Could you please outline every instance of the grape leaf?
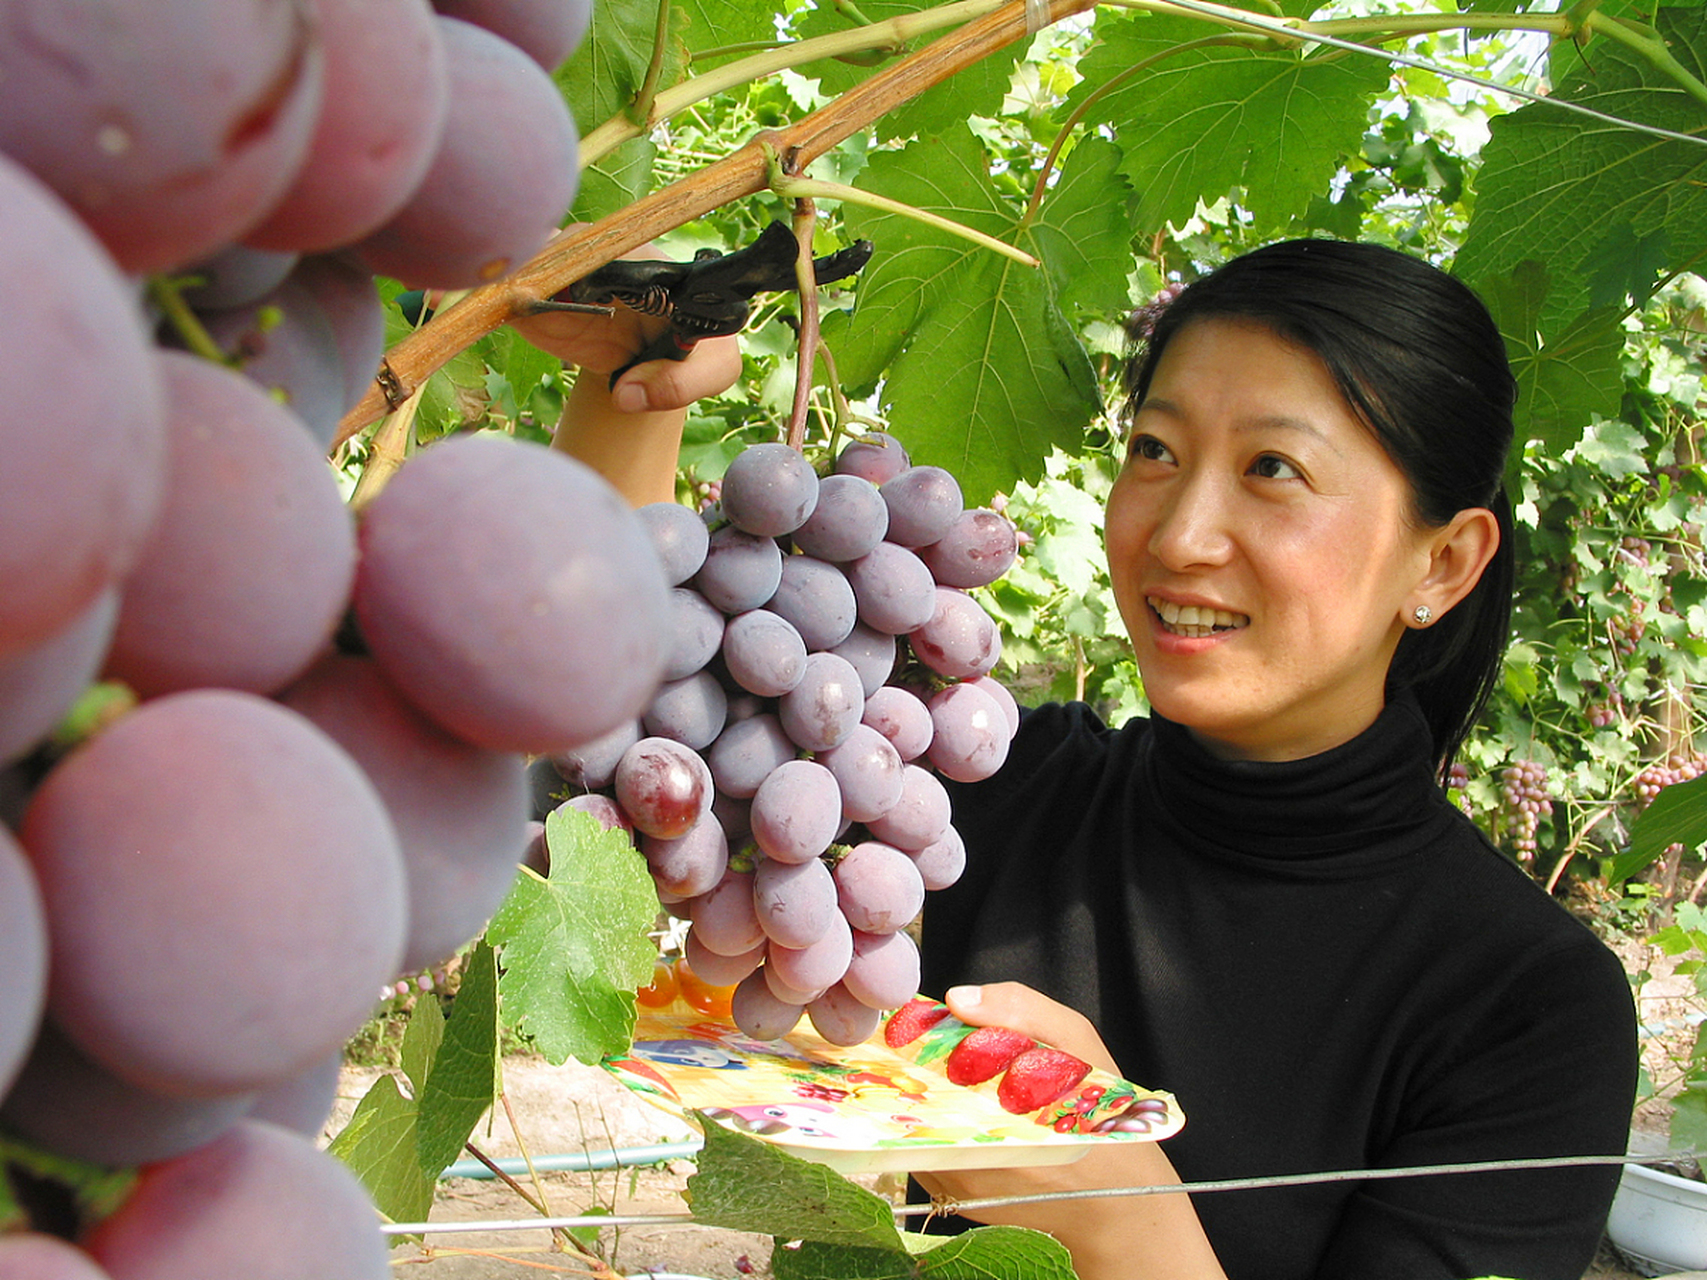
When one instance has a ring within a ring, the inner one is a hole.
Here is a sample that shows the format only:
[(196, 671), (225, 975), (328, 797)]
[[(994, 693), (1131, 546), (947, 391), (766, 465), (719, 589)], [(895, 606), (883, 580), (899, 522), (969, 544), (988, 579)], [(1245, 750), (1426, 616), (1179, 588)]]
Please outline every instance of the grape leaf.
[(1671, 843), (1681, 843), (1691, 850), (1707, 840), (1707, 774), (1692, 780), (1666, 787), (1636, 819), (1628, 848), (1612, 860), (1608, 875), (1609, 882), (1615, 886), (1660, 857)]
[(904, 1248), (888, 1202), (819, 1164), (799, 1158), (755, 1137), (730, 1130), (713, 1119), (696, 1113), (696, 1121), (704, 1131), (704, 1146), (697, 1158), (699, 1168), (687, 1181), (686, 1195), (698, 1223), (772, 1235), (785, 1240), (803, 1239), (858, 1248), (900, 1252)]
[(1149, 234), (1188, 221), (1200, 200), (1210, 203), (1242, 188), (1240, 204), (1256, 218), (1256, 233), (1280, 229), (1307, 212), (1313, 199), (1328, 189), (1344, 158), (1360, 155), (1367, 105), (1390, 85), (1387, 65), (1375, 58), (1307, 56), (1304, 50), (1254, 50), (1247, 46), (1184, 47), (1219, 30), (1187, 18), (1142, 14), (1134, 19), (1097, 22), (1098, 45), (1079, 64), (1085, 82), (1068, 100), (1075, 104), (1112, 78), (1149, 61), (1148, 70), (1130, 77), (1091, 106), (1087, 121), (1114, 124), (1126, 156), (1124, 167), (1141, 196), (1139, 227)]
[(648, 138), (630, 138), (582, 169), (570, 220), (588, 222), (596, 221), (631, 204), (650, 191), (657, 146)]
[[(1547, 270), (1550, 288), (1544, 312), (1550, 331), (1592, 306), (1594, 285), (1634, 273), (1648, 280), (1656, 266), (1654, 247), (1664, 243), (1668, 265), (1682, 267), (1707, 252), (1707, 148), (1627, 130), (1536, 102), (1492, 121), (1478, 179), (1476, 207), (1455, 270), (1474, 283), (1512, 272), (1527, 259), (1537, 258)], [(1707, 121), (1702, 105), (1637, 51), (1600, 39), (1556, 84), (1551, 97), (1576, 102), (1612, 115), (1683, 132), (1699, 132)], [(1673, 56), (1697, 77), (1707, 74), (1707, 10), (1697, 6), (1658, 9), (1655, 21)]]
[(776, 24), (777, 6), (769, 0), (672, 0), (673, 6), (682, 12), (685, 19), (682, 33), (688, 47), (696, 53), (729, 45), (777, 39)]
[[(1080, 441), (1084, 427), (1101, 408), (1088, 357), (1052, 299), (1048, 274), (903, 215), (849, 207), (844, 214), (852, 233), (872, 239), (877, 251), (863, 275), (851, 321), (825, 325), (844, 380), (854, 386), (871, 386), (887, 367), (881, 400), (894, 429), (917, 461), (943, 466), (956, 474), (969, 504), (979, 504), (1020, 478), (1037, 478), (1052, 445), (1071, 451)], [(964, 125), (941, 136), (872, 157), (863, 185), (879, 194), (953, 219), (999, 238), (1014, 236), (1020, 218), (990, 182), (984, 150)], [(1051, 246), (1034, 242), (1033, 247), (1047, 255)]]
[(809, 1240), (796, 1247), (777, 1247), (773, 1252), (771, 1266), (776, 1280), (1075, 1280), (1068, 1250), (1044, 1233), (1016, 1227), (987, 1225), (950, 1238), (909, 1234), (902, 1237), (908, 1252), (840, 1246)]
[(1136, 198), (1120, 169), (1122, 153), (1111, 141), (1094, 136), (1083, 139), (1069, 152), (1061, 166), (1059, 179), (1046, 195), (1037, 221), (1030, 227), (1027, 247), (1043, 260), (1059, 308), (1072, 319), (1120, 319), (1132, 303), (1129, 280), (1135, 260), (1132, 243)]
[[(590, 26), (576, 52), (555, 72), (555, 79), (583, 136), (596, 126), (628, 110), (637, 98), (653, 58), (657, 28), (657, 0), (601, 0), (593, 6)], [(672, 12), (672, 27), (658, 81), (660, 89), (680, 81), (685, 68), (685, 49), (679, 37), (682, 23), (679, 13)]]
[[(414, 1100), (403, 1095), (392, 1075), (379, 1076), (360, 1101), (347, 1124), (329, 1144), (329, 1152), (343, 1160), (365, 1186), (379, 1211), (393, 1222), (425, 1222), (433, 1202), (435, 1176), (422, 1169), (417, 1153), (417, 1109)], [(393, 1243), (406, 1237), (392, 1237)]]
[(419, 1097), (430, 1075), (434, 1061), (444, 1037), (445, 1020), (437, 998), (428, 997), (418, 1001), (410, 1012), (404, 1031), (400, 1048), (400, 1064), (414, 1096)]
[(571, 1056), (588, 1063), (628, 1050), (635, 1019), (634, 991), (649, 979), (657, 949), (645, 934), (657, 915), (656, 892), (643, 860), (624, 833), (609, 831), (587, 814), (557, 810), (545, 820), (550, 869), (549, 880), (525, 870), (487, 928), (487, 939), (502, 950), (500, 989), (509, 1019), (523, 1026), (547, 1060), (559, 1064)]
[(498, 995), (495, 957), (491, 946), (481, 942), (467, 957), (451, 1015), (424, 1086), (416, 1088), (419, 1121), (416, 1134), (417, 1156), (423, 1170), (435, 1177), (458, 1157), (477, 1123), (495, 1101), (498, 1060)]

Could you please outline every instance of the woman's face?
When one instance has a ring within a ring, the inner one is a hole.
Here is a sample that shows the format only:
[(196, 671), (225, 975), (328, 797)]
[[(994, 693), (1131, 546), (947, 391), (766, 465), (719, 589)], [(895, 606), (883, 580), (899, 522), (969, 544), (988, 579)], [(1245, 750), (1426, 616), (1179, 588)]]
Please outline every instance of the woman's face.
[(1132, 425), (1127, 459), (1108, 500), (1105, 528), (1113, 589), (1153, 706), (1224, 757), (1265, 760), (1300, 759), (1347, 741), (1372, 723), (1383, 706), (1385, 674), (1430, 561), (1430, 533), (1412, 526), (1409, 483), (1343, 399), (1319, 358), (1252, 322), (1216, 319), (1191, 323), (1170, 340)]

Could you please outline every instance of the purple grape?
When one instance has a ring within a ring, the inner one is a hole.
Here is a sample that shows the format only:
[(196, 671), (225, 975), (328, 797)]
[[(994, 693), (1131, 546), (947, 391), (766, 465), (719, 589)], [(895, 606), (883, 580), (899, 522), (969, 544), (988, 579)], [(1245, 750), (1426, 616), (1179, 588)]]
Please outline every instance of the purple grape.
[(919, 554), (938, 583), (964, 589), (988, 585), (1006, 573), (1017, 556), (1017, 537), (1013, 525), (1003, 516), (987, 507), (965, 510), (940, 540), (923, 548)]
[(929, 710), (921, 698), (909, 690), (896, 686), (885, 686), (869, 695), (862, 713), (862, 722), (880, 732), (894, 747), (905, 763), (924, 755), (930, 744), (934, 729)]
[(232, 243), (206, 259), (185, 269), (185, 278), (198, 281), (183, 288), (182, 297), (197, 312), (246, 306), (257, 301), (277, 288), (298, 263), (300, 255), (294, 252), (266, 250)]
[[(706, 948), (697, 931), (690, 931), (684, 945), (684, 958), (692, 972), (711, 986), (718, 987), (734, 986), (756, 971), (763, 962), (766, 954), (766, 945), (763, 939), (745, 952), (733, 955), (723, 955)], [(688, 904), (690, 912), (697, 898)]]
[(784, 731), (802, 749), (810, 751), (828, 750), (846, 739), (860, 722), (864, 709), (863, 687), (857, 671), (846, 659), (830, 653), (812, 653), (807, 657), (806, 670), (799, 684), (778, 701), (778, 715)]
[(960, 487), (952, 475), (940, 467), (916, 464), (880, 485), (880, 491), (889, 509), (888, 541), (905, 547), (916, 548), (927, 546), (938, 541), (947, 534), (964, 509)]
[(788, 1004), (777, 999), (760, 974), (755, 972), (742, 979), (731, 996), (731, 1017), (737, 1027), (746, 1035), (757, 1041), (766, 1042), (777, 1040), (794, 1029), (804, 1011), (803, 1006)]
[(722, 478), (721, 499), (723, 514), (733, 525), (753, 535), (773, 537), (793, 532), (811, 515), (818, 499), (818, 478), (803, 454), (784, 443), (750, 445), (733, 459)]
[(813, 942), (798, 948), (787, 946), (772, 938), (768, 948), (766, 966), (789, 988), (800, 991), (822, 991), (843, 978), (853, 955), (853, 933), (845, 918), (837, 911), (832, 917), (823, 935)]
[(863, 693), (868, 699), (885, 684), (895, 670), (898, 648), (895, 635), (875, 630), (862, 623), (857, 623), (845, 639), (827, 651), (843, 657), (854, 667), (860, 678)]
[(762, 698), (778, 697), (792, 690), (798, 683), (805, 670), (807, 647), (798, 630), (780, 615), (765, 609), (756, 609), (730, 617), (723, 633), (722, 657), (729, 676), (742, 688)]
[(701, 671), (684, 679), (669, 682), (660, 688), (641, 719), (648, 734), (672, 739), (698, 751), (711, 745), (724, 728), (727, 710), (727, 696), (718, 680), (709, 671)]
[(714, 816), (707, 812), (684, 836), (668, 839), (642, 834), (639, 844), (654, 880), (661, 889), (681, 899), (694, 898), (714, 888), (723, 877), (728, 867), (728, 845), (724, 832)]
[(972, 678), (964, 682), (983, 691), (994, 699), (1002, 710), (1007, 723), (1010, 740), (1017, 733), (1021, 719), (1019, 707), (1012, 693), (1002, 684), (989, 675)]
[(762, 714), (726, 727), (707, 752), (707, 761), (716, 786), (720, 792), (734, 799), (750, 800), (768, 776), (780, 766), (796, 757), (797, 748), (784, 732), (776, 715)]
[(84, 1251), (58, 1237), (41, 1233), (19, 1231), (0, 1238), (0, 1275), (38, 1280), (112, 1280)]
[(843, 563), (867, 554), (882, 542), (888, 526), (888, 509), (876, 487), (861, 476), (836, 474), (820, 480), (817, 504), (810, 516), (792, 535), (793, 544), (801, 552), (828, 562)]
[(768, 858), (785, 863), (806, 863), (825, 852), (837, 834), (842, 822), (842, 798), (834, 775), (822, 764), (805, 760), (789, 760), (771, 772), (757, 788), (749, 815), (755, 841)]
[(951, 806), (947, 792), (936, 776), (918, 765), (908, 764), (903, 769), (903, 788), (901, 800), (884, 815), (867, 823), (867, 829), (874, 838), (908, 852), (922, 850), (943, 837), (950, 824)]
[(870, 553), (846, 565), (846, 576), (856, 598), (859, 621), (876, 630), (893, 635), (905, 634), (916, 630), (930, 620), (936, 609), (936, 585), (930, 570), (916, 553), (891, 542), (882, 542)]
[(967, 680), (988, 674), (1001, 656), (1000, 630), (980, 604), (961, 590), (939, 586), (936, 590), (936, 605), (931, 619), (909, 635), (909, 642), (916, 657), (932, 670), (950, 680)]
[(874, 1034), (881, 1019), (880, 1011), (860, 1002), (842, 982), (832, 986), (807, 1006), (807, 1014), (818, 1034), (829, 1043), (844, 1046), (861, 1045)]
[(117, 588), (109, 588), (61, 630), (29, 647), (0, 660), (0, 767), (13, 762), (50, 734), (102, 668), (117, 619), (120, 600)]
[(783, 558), (778, 587), (766, 607), (795, 627), (809, 651), (827, 650), (846, 639), (858, 618), (854, 592), (843, 572), (836, 566), (809, 556), (793, 555)]
[(352, 254), (336, 253), (304, 257), (292, 274), (319, 306), (320, 311), (333, 332), (344, 374), (344, 402), (346, 411), (360, 401), (379, 371), (385, 345), (385, 316), (374, 277)]
[(264, 1121), (291, 1130), (311, 1139), (319, 1139), (337, 1101), (344, 1055), (341, 1049), (281, 1084), (272, 1086), (256, 1095), (248, 1114), (250, 1119)]
[(925, 887), (918, 868), (905, 852), (877, 841), (866, 841), (856, 846), (837, 861), (832, 873), (837, 885), (841, 911), (854, 930), (874, 934), (894, 933), (912, 922), (923, 906)]
[(899, 801), (902, 789), (903, 762), (892, 744), (877, 730), (862, 723), (840, 745), (818, 754), (816, 760), (834, 776), (840, 792), (843, 816), (850, 821), (862, 823), (881, 816)]
[(871, 934), (855, 930), (853, 937), (853, 954), (842, 983), (857, 1000), (875, 1009), (894, 1009), (904, 1004), (916, 994), (920, 978), (920, 957), (916, 946), (906, 933)]
[(805, 1006), (822, 994), (822, 990), (799, 990), (791, 986), (783, 979), (775, 968), (767, 963), (759, 971), (774, 996), (781, 1002)]
[(687, 834), (709, 811), (714, 787), (708, 766), (695, 751), (671, 739), (647, 736), (628, 749), (619, 762), (613, 782), (615, 797), (637, 831), (661, 839), (672, 839)]
[(783, 555), (774, 540), (745, 533), (730, 524), (710, 533), (705, 559), (694, 580), (696, 587), (717, 608), (731, 615), (762, 607), (774, 596), (781, 579)]
[(704, 563), (708, 549), (709, 533), (703, 519), (691, 509), (676, 502), (658, 502), (637, 507), (636, 514), (648, 531), (671, 586), (677, 586), (691, 579)]
[(548, 71), (555, 71), (575, 50), (588, 28), (592, 14), (592, 0), (434, 0), (434, 8), (442, 13), (483, 27), (520, 47)]
[(767, 859), (760, 862), (753, 872), (755, 908), (767, 938), (781, 946), (796, 949), (807, 947), (821, 939), (838, 920), (843, 922), (837, 903), (837, 893), (832, 875), (822, 861), (815, 858), (803, 863), (785, 863)]
[(601, 790), (611, 785), (621, 756), (645, 734), (639, 720), (627, 720), (609, 732), (570, 749), (551, 753), (548, 758), (557, 773), (568, 783), (587, 790)]
[(966, 783), (980, 781), (994, 774), (1006, 760), (1010, 736), (1007, 718), (1002, 708), (990, 694), (970, 683), (955, 683), (937, 692), (928, 702), (933, 724), (933, 737), (926, 756), (939, 773), (955, 781)]
[(690, 936), (697, 938), (705, 949), (724, 956), (743, 955), (766, 942), (754, 905), (752, 873), (729, 869), (715, 886), (695, 898), (690, 910), (693, 927)]
[(24, 853), (5, 827), (0, 825), (0, 972), (6, 973), (6, 987), (0, 1001), (0, 1098), (4, 1096), (29, 1048), (41, 1018), (47, 987), (48, 939), (42, 900), (34, 875)]
[(926, 890), (935, 891), (947, 888), (957, 882), (964, 870), (966, 859), (966, 852), (963, 839), (951, 823), (939, 839), (918, 850), (909, 853), (919, 871)]
[(897, 439), (887, 433), (879, 431), (851, 441), (838, 454), (834, 467), (835, 473), (856, 475), (879, 487), (911, 466), (911, 462), (907, 452)]
[(620, 830), (632, 838), (635, 830), (632, 821), (618, 803), (609, 796), (596, 792), (568, 797), (556, 809), (586, 813), (607, 830)]
[(733, 797), (718, 789), (714, 794), (712, 811), (724, 828), (732, 849), (738, 849), (748, 844), (751, 838), (750, 811), (750, 798)]

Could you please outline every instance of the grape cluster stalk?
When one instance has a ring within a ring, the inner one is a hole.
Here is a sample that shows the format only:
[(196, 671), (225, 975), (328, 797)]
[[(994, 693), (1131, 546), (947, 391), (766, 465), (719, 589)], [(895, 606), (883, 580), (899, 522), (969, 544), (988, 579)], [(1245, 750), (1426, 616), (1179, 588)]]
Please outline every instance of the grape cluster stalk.
[(789, 1033), (803, 1016), (832, 1044), (857, 1044), (872, 1035), (882, 1012), (915, 996), (920, 956), (907, 930), (928, 892), (955, 883), (966, 863), (943, 778), (967, 783), (988, 777), (1004, 763), (1019, 717), (1014, 699), (990, 674), (1000, 655), (999, 630), (970, 591), (999, 579), (1017, 555), (1016, 531), (1000, 513), (965, 506), (958, 483), (943, 468), (914, 464), (896, 440), (879, 432), (846, 446), (821, 478), (802, 453), (781, 444), (753, 444), (735, 458), (721, 482), (716, 506), (702, 515), (670, 502), (642, 508), (672, 586), (673, 646), (665, 684), (638, 717), (596, 744), (546, 757), (546, 791), (572, 791), (562, 802), (630, 832), (646, 859), (662, 905), (688, 924), (682, 965), (704, 983), (730, 989), (730, 1012), (742, 1032), (765, 1042)]
[[(582, 39), (589, 0), (0, 0), (0, 586), (0, 1124), (9, 1140), (75, 1160), (141, 1170), (120, 1203), (0, 1234), (0, 1273), (85, 1280), (378, 1280), (390, 1271), (371, 1202), (353, 1174), (313, 1143), (332, 1105), (342, 1046), (389, 991), (476, 936), (513, 881), (528, 839), (528, 756), (596, 741), (643, 711), (663, 677), (671, 597), (647, 528), (600, 477), (560, 453), (498, 437), (453, 437), (413, 456), (355, 520), (324, 457), (338, 420), (374, 379), (384, 336), (376, 272), (415, 288), (464, 289), (504, 276), (539, 252), (574, 197), (579, 139), (552, 74)], [(116, 695), (73, 738), (57, 732), (92, 689)]]

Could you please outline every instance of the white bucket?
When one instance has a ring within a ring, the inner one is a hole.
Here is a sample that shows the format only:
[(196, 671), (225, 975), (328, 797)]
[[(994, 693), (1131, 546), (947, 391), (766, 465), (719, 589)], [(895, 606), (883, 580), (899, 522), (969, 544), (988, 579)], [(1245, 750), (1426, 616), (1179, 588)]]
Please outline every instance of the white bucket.
[(1656, 1276), (1687, 1270), (1707, 1270), (1707, 1184), (1638, 1165), (1625, 1165), (1607, 1225), (1607, 1233), (1615, 1246), (1645, 1275)]

